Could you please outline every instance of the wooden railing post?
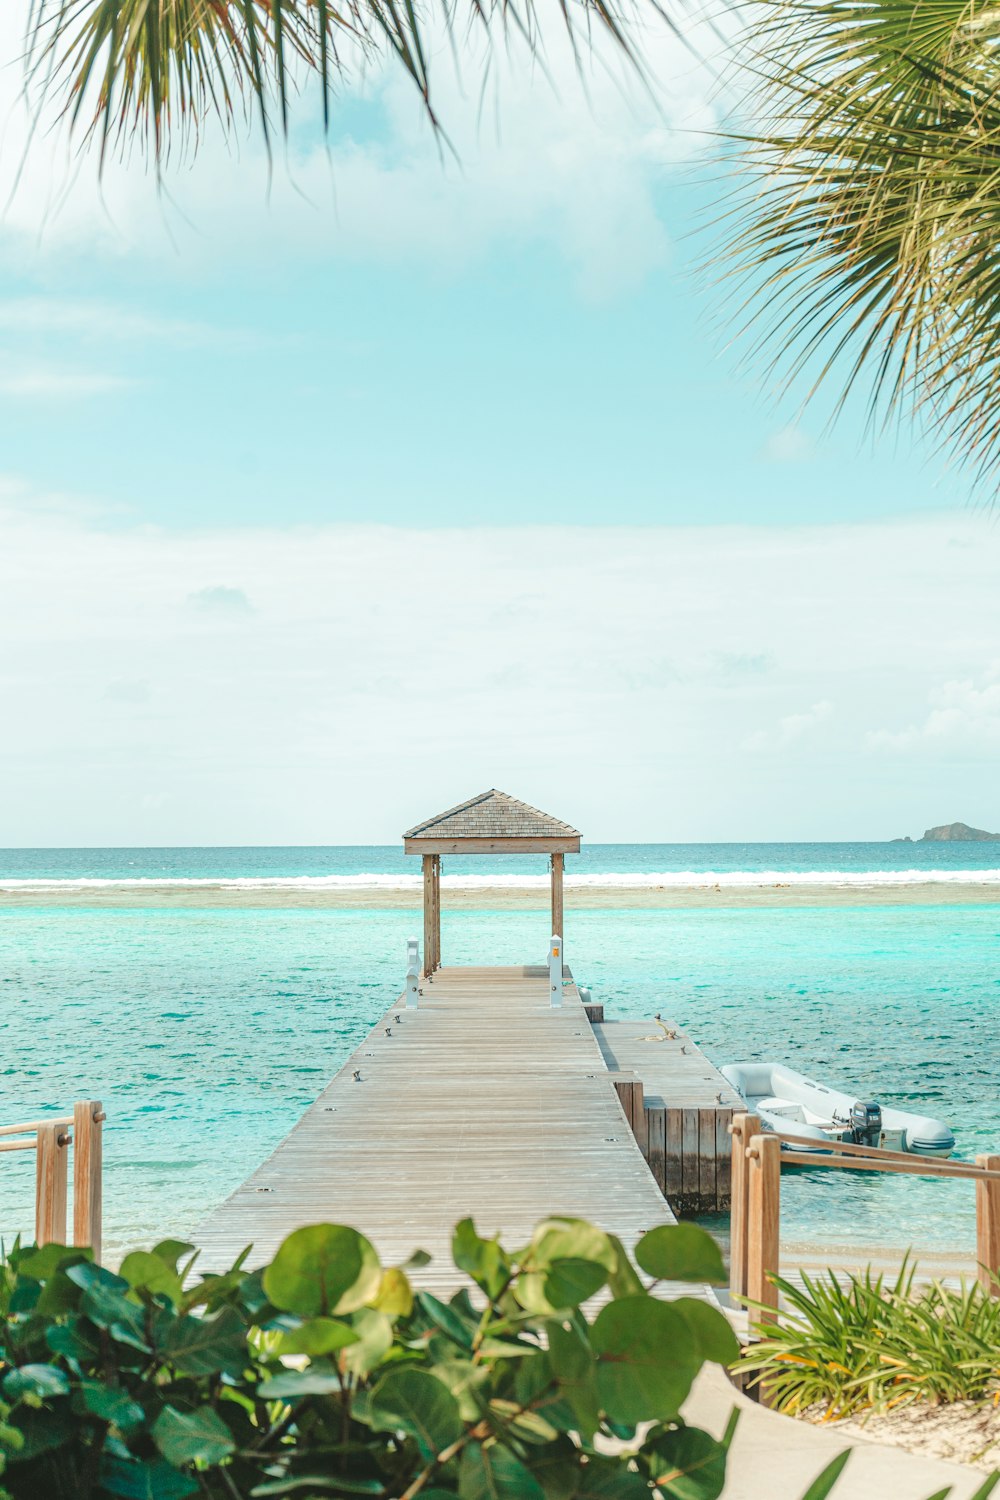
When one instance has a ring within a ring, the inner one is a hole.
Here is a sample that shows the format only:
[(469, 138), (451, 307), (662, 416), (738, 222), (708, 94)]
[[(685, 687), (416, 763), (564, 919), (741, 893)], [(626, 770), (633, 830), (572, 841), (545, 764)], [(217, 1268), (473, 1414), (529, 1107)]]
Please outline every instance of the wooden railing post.
[(52, 1243), (65, 1244), (67, 1223), (67, 1146), (69, 1138), (65, 1125), (39, 1124), (36, 1136), (36, 1223), (35, 1236), (37, 1245)]
[(739, 1303), (747, 1294), (747, 1245), (749, 1177), (746, 1150), (750, 1140), (760, 1132), (760, 1120), (758, 1115), (742, 1112), (734, 1114), (731, 1125), (730, 1291), (732, 1301)]
[[(976, 1182), (977, 1263), (978, 1267), (977, 1275), (982, 1288), (989, 1296), (1000, 1297), (1000, 1205), (1000, 1180), (988, 1178)], [(1000, 1155), (976, 1155), (975, 1165), (990, 1172), (1000, 1170)]]
[(775, 1320), (778, 1306), (778, 1290), (768, 1278), (779, 1271), (779, 1254), (781, 1143), (775, 1135), (754, 1135), (746, 1147), (748, 1176), (747, 1255), (747, 1296), (752, 1303), (761, 1305), (751, 1308), (751, 1317), (759, 1322)]
[(73, 1245), (82, 1247), (88, 1246), (92, 1249), (95, 1262), (100, 1263), (102, 1247), (102, 1125), (105, 1117), (101, 1102), (94, 1100), (78, 1101), (74, 1107), (73, 1142), (74, 1161), (73, 1188)]

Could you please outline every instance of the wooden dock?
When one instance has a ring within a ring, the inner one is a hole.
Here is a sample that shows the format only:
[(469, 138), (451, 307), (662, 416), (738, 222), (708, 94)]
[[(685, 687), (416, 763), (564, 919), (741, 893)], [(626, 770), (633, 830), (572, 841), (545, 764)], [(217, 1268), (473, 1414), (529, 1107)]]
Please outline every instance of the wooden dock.
[(221, 1269), (252, 1242), (251, 1265), (266, 1262), (292, 1228), (322, 1220), (353, 1224), (371, 1237), (385, 1263), (401, 1263), (418, 1247), (434, 1257), (418, 1278), (423, 1285), (448, 1290), (457, 1280), (449, 1252), (454, 1222), (470, 1214), (483, 1234), (500, 1231), (509, 1244), (525, 1243), (536, 1221), (553, 1214), (578, 1216), (601, 1224), (631, 1245), (643, 1231), (674, 1218), (630, 1126), (606, 1055), (613, 1035), (616, 1061), (629, 1056), (627, 1034), (591, 1026), (573, 980), (564, 983), (562, 1007), (549, 1006), (549, 970), (538, 968), (449, 968), (422, 979), (418, 1007), (407, 1010), (403, 996), (386, 1013), (276, 1151), (195, 1232), (203, 1269)]
[(605, 1062), (614, 1079), (639, 1144), (660, 1189), (678, 1214), (723, 1213), (729, 1210), (731, 1187), (731, 1153), (729, 1130), (734, 1111), (744, 1108), (737, 1092), (684, 1032), (672, 1022), (620, 1020), (596, 1021), (593, 1028)]

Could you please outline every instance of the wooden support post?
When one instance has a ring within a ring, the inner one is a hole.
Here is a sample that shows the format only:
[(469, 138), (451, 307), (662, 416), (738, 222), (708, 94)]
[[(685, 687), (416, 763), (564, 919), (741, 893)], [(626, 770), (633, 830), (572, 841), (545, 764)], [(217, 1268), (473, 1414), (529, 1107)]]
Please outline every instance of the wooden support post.
[(729, 1138), (729, 1129), (733, 1116), (733, 1111), (728, 1108), (720, 1108), (715, 1111), (716, 1155), (716, 1188), (715, 1213), (729, 1212), (731, 1200), (731, 1146)]
[(651, 1172), (654, 1177), (661, 1192), (666, 1193), (665, 1179), (666, 1121), (666, 1109), (662, 1106), (646, 1106), (646, 1115), (648, 1150), (647, 1160)]
[(434, 964), (433, 956), (434, 950), (434, 917), (433, 913), (434, 891), (434, 855), (424, 855), (422, 859), (423, 879), (423, 906), (424, 928), (423, 961), (423, 973), (426, 977), (433, 972)]
[(553, 853), (550, 858), (551, 868), (551, 932), (565, 938), (564, 927), (563, 883), (565, 855), (561, 853)]
[(681, 1111), (681, 1183), (679, 1209), (682, 1213), (697, 1213), (700, 1187), (699, 1170), (699, 1110), (685, 1107)]
[(610, 1075), (618, 1097), (633, 1134), (644, 1156), (648, 1156), (648, 1141), (643, 1082), (633, 1073), (616, 1072)]
[(756, 1306), (750, 1308), (751, 1318), (757, 1322), (776, 1321), (779, 1291), (768, 1278), (778, 1272), (779, 1264), (781, 1142), (775, 1135), (753, 1135), (747, 1146), (748, 1189), (747, 1242), (747, 1296)]
[(441, 898), (440, 893), (441, 859), (440, 855), (433, 855), (433, 916), (434, 938), (433, 967), (435, 971), (441, 967)]
[(716, 1211), (717, 1182), (716, 1137), (717, 1110), (713, 1108), (699, 1108), (698, 1171), (698, 1213), (712, 1213)]
[(746, 1148), (751, 1138), (760, 1133), (760, 1119), (757, 1115), (741, 1112), (733, 1116), (731, 1128), (730, 1285), (730, 1293), (734, 1302), (740, 1302), (747, 1294), (747, 1246), (749, 1181)]
[(102, 1247), (102, 1129), (104, 1113), (100, 1100), (78, 1101), (74, 1107), (73, 1144), (74, 1169), (73, 1178), (73, 1246), (88, 1246), (92, 1249), (95, 1262), (100, 1264)]
[(682, 1161), (683, 1157), (682, 1122), (683, 1111), (678, 1107), (666, 1106), (665, 1114), (664, 1183), (663, 1187), (664, 1195), (675, 1211), (679, 1209), (683, 1186)]
[(36, 1242), (39, 1246), (49, 1243), (66, 1244), (67, 1214), (67, 1145), (69, 1137), (65, 1126), (47, 1124), (38, 1126), (36, 1137)]
[[(979, 1282), (984, 1292), (993, 1297), (1000, 1297), (1000, 1215), (1000, 1180), (987, 1179), (976, 1182), (977, 1261)], [(975, 1157), (975, 1165), (989, 1171), (1000, 1171), (1000, 1155), (982, 1154)]]

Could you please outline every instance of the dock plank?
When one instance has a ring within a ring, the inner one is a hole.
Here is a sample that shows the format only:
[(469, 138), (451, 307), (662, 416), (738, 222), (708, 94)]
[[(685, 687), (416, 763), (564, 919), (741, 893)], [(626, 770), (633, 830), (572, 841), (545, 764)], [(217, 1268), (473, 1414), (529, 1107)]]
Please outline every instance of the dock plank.
[(720, 1071), (676, 1023), (641, 1020), (608, 1020), (594, 1024), (593, 1030), (607, 1065), (612, 1070), (634, 1073), (642, 1081), (647, 1102), (675, 1108), (743, 1108), (739, 1097)]
[(417, 1010), (393, 1004), (278, 1148), (195, 1232), (203, 1270), (223, 1268), (249, 1243), (251, 1266), (269, 1260), (286, 1234), (300, 1225), (323, 1221), (353, 1224), (372, 1239), (386, 1264), (401, 1263), (418, 1246), (434, 1257), (418, 1278), (427, 1287), (449, 1289), (460, 1280), (450, 1261), (450, 1234), (455, 1221), (470, 1214), (482, 1233), (501, 1232), (509, 1244), (524, 1242), (536, 1222), (550, 1213), (584, 1217), (618, 1234), (628, 1245), (654, 1225), (674, 1219), (635, 1141), (574, 983), (566, 983), (563, 1007), (550, 1008), (546, 968), (443, 968), (424, 981)]

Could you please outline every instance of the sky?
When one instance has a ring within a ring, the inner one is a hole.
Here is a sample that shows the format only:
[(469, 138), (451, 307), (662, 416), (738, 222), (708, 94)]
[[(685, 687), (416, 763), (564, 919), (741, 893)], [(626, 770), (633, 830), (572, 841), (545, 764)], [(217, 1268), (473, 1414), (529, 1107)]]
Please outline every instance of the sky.
[(717, 141), (733, 101), (709, 44), (695, 51), (660, 30), (644, 40), (659, 85), (651, 97), (604, 57), (582, 82), (558, 49), (545, 76), (514, 49), (480, 101), (474, 56), (456, 74), (441, 43), (434, 70), (450, 150), (435, 141), (405, 80), (378, 69), (339, 101), (325, 149), (308, 92), (270, 180), (259, 140), (228, 147), (210, 130), (196, 161), (172, 170), (162, 191), (136, 158), (98, 180), (93, 156), (73, 156), (57, 129), (29, 137), (20, 84), (20, 0), (0, 23), (0, 563), (0, 763), (5, 791), (0, 844), (52, 845), (389, 842), (417, 818), (495, 784), (574, 822), (593, 840), (882, 838), (955, 818), (1000, 829), (1000, 636), (996, 603), (1000, 540), (991, 510), (907, 431), (873, 438), (853, 408), (834, 430), (799, 388), (780, 396), (740, 359), (715, 260), (715, 221), (733, 185)]

